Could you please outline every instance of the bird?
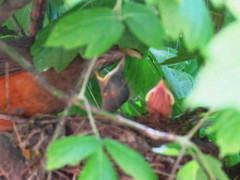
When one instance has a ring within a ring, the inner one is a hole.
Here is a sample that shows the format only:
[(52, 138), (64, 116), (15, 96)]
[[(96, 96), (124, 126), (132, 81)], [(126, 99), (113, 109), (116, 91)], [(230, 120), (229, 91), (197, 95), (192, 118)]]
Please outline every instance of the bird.
[[(2, 50), (0, 50), (0, 114), (15, 115), (23, 117), (30, 117), (37, 114), (52, 114), (60, 111), (66, 106), (66, 100), (56, 96), (51, 92), (40, 84), (38, 82), (35, 76), (27, 71), (12, 58)], [(87, 63), (88, 62), (78, 55), (72, 61), (63, 71), (57, 72), (52, 68), (40, 73), (51, 85), (67, 94), (71, 94), (77, 83), (80, 75)], [(110, 50), (105, 53), (98, 58), (96, 63), (95, 70), (100, 70), (104, 67), (113, 63), (129, 55), (137, 58), (141, 56), (141, 54), (134, 50), (120, 50), (117, 46), (113, 46)], [(34, 42), (34, 37), (22, 37), (22, 38), (9, 41), (7, 44), (22, 56), (26, 58), (29, 62), (33, 63), (33, 57), (31, 56), (30, 49)], [(13, 128), (13, 123), (4, 119), (0, 119), (0, 130), (5, 131)]]
[(170, 114), (171, 116), (172, 110), (172, 106), (174, 103), (174, 97), (170, 90), (167, 87), (163, 79), (157, 84), (157, 85), (148, 92), (145, 98), (145, 99), (147, 103), (147, 110), (154, 120), (155, 121), (155, 125), (159, 125), (159, 120), (165, 123), (168, 123), (169, 119)]
[(125, 58), (123, 58), (117, 66), (110, 72), (104, 77), (99, 73), (96, 73), (97, 78), (99, 83), (102, 97), (102, 109), (110, 112), (114, 112), (124, 103), (128, 100), (129, 94), (129, 89), (127, 84), (124, 78), (124, 70)]

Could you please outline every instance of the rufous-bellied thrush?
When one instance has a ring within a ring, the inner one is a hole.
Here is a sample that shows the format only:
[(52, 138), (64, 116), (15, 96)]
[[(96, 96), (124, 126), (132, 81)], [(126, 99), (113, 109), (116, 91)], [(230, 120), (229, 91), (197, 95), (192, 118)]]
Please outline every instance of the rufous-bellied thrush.
[[(5, 52), (0, 50), (0, 113), (5, 114), (19, 114), (19, 111), (21, 111), (21, 115), (25, 117), (29, 117), (40, 113), (49, 114), (58, 112), (63, 109), (66, 104), (65, 100), (55, 96), (44, 87), (37, 82), (35, 77), (20, 66), (15, 60), (8, 56)], [(66, 93), (69, 93), (73, 90), (77, 83), (80, 75), (86, 65), (87, 61), (82, 59), (79, 55), (68, 65), (66, 69), (60, 72), (56, 72), (54, 69), (50, 69), (41, 73), (41, 75), (45, 77), (48, 82), (56, 88)], [(125, 52), (121, 50), (117, 47), (113, 47), (107, 52), (98, 58), (96, 65), (95, 70), (99, 70), (106, 66), (111, 64), (123, 58), (132, 53), (134, 57), (137, 53), (132, 50), (126, 50)], [(32, 57), (30, 53), (30, 49), (33, 43), (34, 39), (31, 37), (26, 37), (24, 38), (18, 39), (8, 42), (8, 46), (9, 45), (22, 56), (31, 62), (32, 62)], [(0, 122), (0, 130), (7, 130), (12, 129), (12, 122), (1, 119)], [(8, 64), (8, 68), (6, 68), (6, 63)]]

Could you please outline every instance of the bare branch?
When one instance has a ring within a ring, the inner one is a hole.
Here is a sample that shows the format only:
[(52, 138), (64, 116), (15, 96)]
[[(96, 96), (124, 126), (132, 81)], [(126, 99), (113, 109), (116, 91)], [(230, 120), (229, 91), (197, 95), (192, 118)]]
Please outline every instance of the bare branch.
[(46, 2), (48, 1), (44, 0), (34, 0), (31, 12), (30, 18), (29, 35), (33, 36), (37, 34), (40, 29), (42, 28), (44, 19), (44, 16), (46, 8)]
[(13, 14), (19, 9), (23, 7), (31, 1), (32, 0), (5, 0), (0, 6), (0, 25), (1, 25)]

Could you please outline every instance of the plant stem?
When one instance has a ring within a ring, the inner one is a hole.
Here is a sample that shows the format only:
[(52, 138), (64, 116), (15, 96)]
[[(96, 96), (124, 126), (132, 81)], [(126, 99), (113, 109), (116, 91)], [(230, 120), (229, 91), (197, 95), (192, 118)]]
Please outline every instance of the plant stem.
[(77, 95), (77, 99), (82, 100), (80, 99), (84, 99), (84, 96), (88, 81), (91, 75), (92, 71), (94, 68), (97, 58), (98, 57), (94, 57), (91, 61), (85, 76), (80, 92), (78, 96)]
[(85, 105), (87, 113), (90, 123), (92, 129), (94, 133), (99, 139), (101, 138), (98, 130), (96, 124), (95, 120), (92, 114), (91, 106), (89, 102), (86, 97), (83, 97), (82, 99)]
[(113, 12), (114, 10), (117, 14), (119, 18), (121, 18), (122, 12), (122, 6), (123, 0), (117, 0), (117, 1), (113, 9)]
[(200, 120), (191, 130), (186, 136), (189, 140), (192, 138), (199, 128), (203, 125), (205, 121), (209, 116), (212, 112), (211, 110), (207, 112), (204, 117), (200, 119)]

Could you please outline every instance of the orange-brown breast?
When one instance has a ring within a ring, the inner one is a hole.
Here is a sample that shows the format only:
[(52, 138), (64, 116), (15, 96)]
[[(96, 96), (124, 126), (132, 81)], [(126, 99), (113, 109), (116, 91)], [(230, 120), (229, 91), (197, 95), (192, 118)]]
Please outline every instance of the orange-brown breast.
[[(38, 84), (34, 79), (32, 75), (25, 71), (23, 71), (13, 74), (11, 74), (8, 78), (4, 76), (0, 77), (0, 112), (4, 114), (10, 114), (21, 115), (27, 117), (31, 116), (38, 113), (53, 113), (57, 112), (63, 108), (65, 103), (61, 100), (54, 96)], [(7, 130), (12, 128), (12, 123), (4, 120), (0, 120), (0, 130)]]

